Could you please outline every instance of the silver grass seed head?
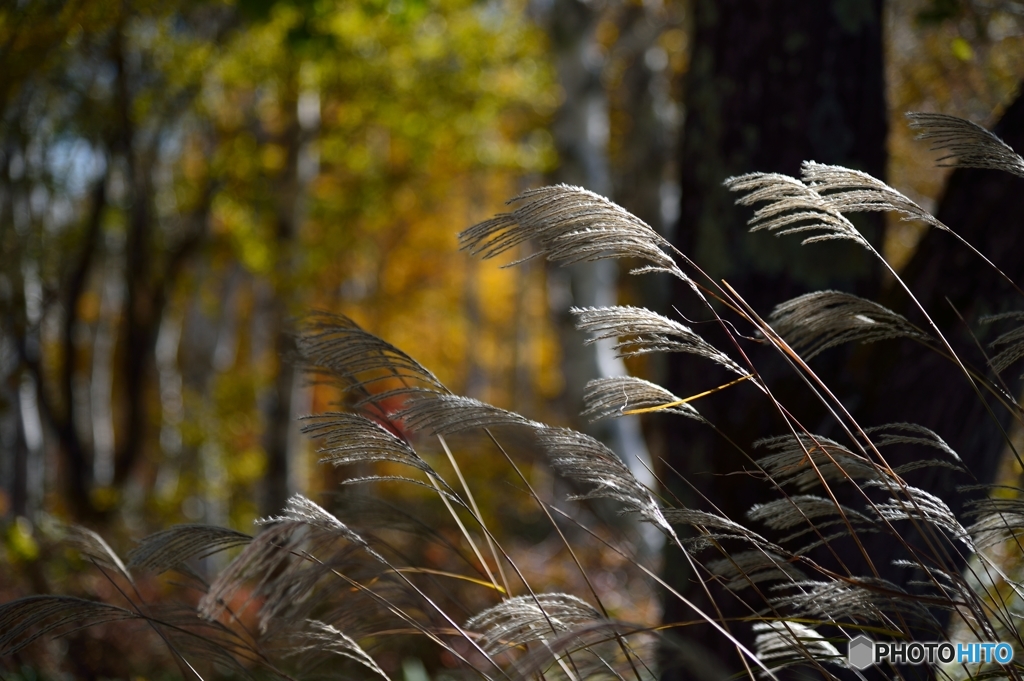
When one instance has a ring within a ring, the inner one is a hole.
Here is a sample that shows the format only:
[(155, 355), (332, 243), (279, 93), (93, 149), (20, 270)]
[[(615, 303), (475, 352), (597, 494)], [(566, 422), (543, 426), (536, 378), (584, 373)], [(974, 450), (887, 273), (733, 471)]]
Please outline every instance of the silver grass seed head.
[(252, 541), (252, 536), (230, 529), (210, 525), (190, 524), (188, 525), (177, 525), (149, 536), (127, 554), (129, 568), (136, 568), (161, 573), (181, 565), (192, 558), (202, 558), (217, 552), (238, 546), (246, 545)]
[(537, 430), (536, 435), (538, 443), (546, 453), (552, 466), (560, 475), (588, 486), (589, 490), (572, 498), (577, 500), (607, 498), (621, 503), (627, 511), (635, 512), (671, 537), (676, 535), (663, 514), (663, 510), (646, 487), (638, 481), (623, 461), (611, 450), (593, 437), (567, 428), (544, 427)]
[(601, 619), (601, 614), (592, 606), (576, 596), (564, 593), (542, 593), (535, 596), (527, 595), (504, 599), (501, 603), (485, 610), (466, 622), (465, 629), (482, 633), (481, 644), (486, 652), (494, 654), (508, 648), (524, 645), (531, 642), (550, 639), (569, 631), (581, 624)]
[(354, 661), (387, 681), (391, 678), (384, 672), (376, 662), (355, 640), (332, 625), (313, 619), (309, 619), (305, 630), (298, 631), (289, 636), (290, 646), (287, 652), (288, 657), (307, 654), (328, 652)]
[[(1001, 334), (989, 343), (989, 349), (996, 350), (1001, 347), (989, 360), (989, 365), (996, 374), (1002, 373), (1024, 356), (1024, 325), (1014, 327), (1008, 331)], [(1017, 321), (1024, 320), (1024, 311), (1011, 311), (1004, 313), (982, 317), (980, 321), (985, 324), (1010, 319)]]
[(413, 397), (407, 401), (402, 409), (392, 414), (392, 418), (402, 423), (411, 430), (428, 432), (433, 435), (445, 436), (465, 431), (504, 426), (524, 426), (530, 428), (544, 428), (543, 424), (532, 421), (516, 413), (499, 408), (475, 399), (461, 396), (436, 393), (425, 393)]
[(303, 433), (316, 440), (318, 444), (317, 453), (321, 455), (320, 462), (338, 466), (379, 461), (388, 461), (404, 464), (428, 473), (433, 471), (409, 444), (376, 421), (357, 414), (333, 412), (304, 417)]
[(379, 562), (387, 563), (375, 550), (373, 550), (365, 539), (319, 505), (301, 494), (296, 494), (288, 499), (281, 515), (258, 519), (254, 523), (258, 525), (270, 525), (286, 523), (293, 523), (324, 531), (329, 534), (342, 537), (353, 544), (360, 546)]
[(851, 342), (865, 343), (894, 338), (912, 338), (927, 340), (928, 336), (909, 323), (904, 317), (873, 301), (840, 291), (825, 290), (804, 294), (776, 306), (768, 319), (769, 324), (807, 361), (828, 348)]
[(644, 308), (629, 306), (572, 308), (570, 312), (576, 317), (576, 329), (592, 335), (585, 343), (592, 343), (605, 339), (619, 339), (614, 346), (621, 356), (632, 356), (654, 352), (684, 352), (709, 359), (739, 376), (748, 375), (731, 357), (713, 346), (687, 326)]
[(703, 421), (696, 409), (659, 385), (633, 376), (618, 376), (593, 379), (586, 385), (584, 395), (584, 409), (580, 414), (592, 422), (608, 418), (614, 418), (626, 415), (632, 411), (648, 409), (685, 416)]
[[(914, 113), (906, 114), (912, 129), (920, 130), (917, 139), (932, 141), (932, 150), (940, 150), (950, 152), (939, 159), (939, 165), (980, 168), (1001, 170), (1024, 178), (1024, 159), (999, 137), (982, 127), (967, 120), (952, 116), (934, 113)], [(956, 159), (956, 163), (943, 163), (951, 159)]]
[(870, 245), (850, 221), (813, 187), (793, 177), (775, 173), (751, 173), (746, 175), (727, 178), (723, 184), (732, 191), (747, 192), (735, 202), (740, 205), (748, 206), (763, 202), (768, 204), (757, 209), (748, 223), (751, 231), (765, 230), (774, 232), (778, 235), (813, 233), (803, 239), (802, 245), (827, 240), (850, 240), (870, 250)]
[(807, 662), (828, 663), (846, 667), (846, 659), (832, 643), (811, 627), (798, 622), (780, 620), (755, 623), (752, 628), (756, 634), (754, 645), (757, 657), (763, 662), (771, 663), (773, 670)]
[(687, 279), (675, 262), (665, 251), (671, 250), (670, 244), (646, 223), (613, 202), (595, 193), (579, 187), (561, 184), (525, 191), (507, 203), (517, 206), (509, 213), (505, 213), (473, 226), (459, 234), (461, 248), (486, 259), (497, 256), (529, 241), (536, 245), (537, 251), (505, 266), (509, 266), (540, 256), (564, 265), (607, 258), (638, 258), (649, 262), (649, 268), (641, 269), (668, 272), (682, 279)]
[(895, 212), (901, 214), (904, 220), (916, 219), (944, 230), (948, 228), (913, 201), (884, 182), (864, 172), (840, 166), (804, 161), (802, 165), (802, 178), (805, 184), (813, 189), (833, 210), (841, 213), (858, 212)]

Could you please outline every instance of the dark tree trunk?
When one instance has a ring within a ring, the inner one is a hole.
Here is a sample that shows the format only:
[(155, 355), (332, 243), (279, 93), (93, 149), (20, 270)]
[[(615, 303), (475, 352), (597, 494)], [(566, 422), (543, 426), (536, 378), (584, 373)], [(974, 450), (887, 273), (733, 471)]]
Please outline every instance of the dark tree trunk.
[[(609, 101), (602, 79), (605, 61), (597, 39), (597, 29), (603, 17), (599, 6), (576, 0), (557, 0), (550, 7), (548, 29), (559, 81), (566, 95), (551, 128), (561, 164), (549, 178), (550, 182), (577, 185), (613, 199), (613, 182), (608, 157), (609, 127)], [(578, 415), (582, 409), (584, 388), (591, 379), (627, 373), (625, 367), (607, 340), (585, 345), (586, 336), (575, 328), (575, 318), (569, 308), (614, 305), (617, 301), (618, 270), (615, 261), (607, 259), (548, 269), (549, 290), (560, 292), (551, 302), (561, 342), (566, 389), (562, 401), (568, 413), (564, 415), (573, 425), (607, 443), (624, 461), (640, 480), (653, 484), (650, 474), (650, 459), (638, 421), (631, 418), (616, 419), (597, 424), (587, 424)], [(635, 528), (640, 534), (640, 545), (656, 554), (661, 548), (661, 537), (644, 526), (633, 527), (634, 520), (610, 515), (630, 535)]]
[[(927, 468), (905, 476), (909, 483), (941, 497), (960, 518), (969, 501), (984, 493), (979, 490), (960, 490), (959, 486), (992, 483), (1008, 443), (1004, 434), (1011, 426), (1011, 415), (987, 393), (983, 403), (956, 364), (911, 342), (871, 344), (859, 352), (865, 370), (859, 375), (859, 388), (864, 397), (862, 422), (868, 425), (897, 421), (915, 422), (935, 430), (960, 456), (971, 475), (965, 475), (943, 468)], [(1024, 301), (1005, 279), (947, 233), (932, 229), (921, 242), (901, 275), (963, 361), (988, 376), (976, 338), (987, 343), (1007, 327), (988, 328), (978, 320), (986, 315), (1024, 308)], [(996, 170), (957, 169), (951, 176), (935, 216), (988, 257), (1016, 283), (1024, 279), (1024, 233), (1016, 226), (1024, 216), (1024, 179)], [(1024, 150), (1024, 98), (1019, 97), (1007, 110), (993, 131), (1017, 150)], [(903, 291), (891, 289), (884, 303), (925, 327), (925, 318)], [(1003, 373), (1010, 393), (1019, 399), (1021, 391), (1019, 363)], [(921, 455), (920, 451), (894, 449), (886, 454), (895, 465)], [(921, 572), (906, 570), (893, 576), (894, 581), (921, 580)], [(872, 537), (866, 545), (870, 551), (885, 552), (883, 537)], [(946, 612), (935, 613), (944, 624)], [(923, 141), (919, 153), (929, 153)]]
[(287, 110), (297, 117), (290, 121), (280, 140), (287, 150), (287, 161), (281, 177), (277, 178), (275, 247), (277, 251), (276, 269), (273, 281), (273, 300), (269, 305), (267, 317), (268, 331), (272, 334), (277, 364), (276, 375), (261, 397), (262, 408), (266, 421), (264, 444), (267, 454), (267, 469), (264, 477), (262, 509), (265, 514), (277, 513), (296, 490), (296, 444), (293, 436), (296, 425), (293, 420), (293, 394), (296, 375), (295, 350), (288, 310), (295, 294), (296, 258), (295, 249), (304, 209), (302, 196), (309, 178), (303, 177), (300, 168), (300, 156), (316, 134), (318, 122), (304, 124), (297, 118), (298, 86), (297, 72), (292, 72), (287, 81)]
[[(845, 165), (881, 177), (885, 169), (886, 108), (884, 98), (881, 1), (845, 2), (698, 0), (694, 3), (693, 52), (685, 89), (686, 116), (680, 154), (681, 211), (675, 244), (715, 279), (725, 278), (763, 316), (776, 304), (811, 289), (837, 288), (870, 296), (877, 291), (878, 267), (864, 251), (843, 241), (801, 247), (798, 239), (748, 233), (749, 208), (738, 208), (721, 183), (729, 176), (761, 170), (798, 176), (802, 160)], [(742, 522), (751, 504), (771, 498), (772, 490), (762, 482), (746, 475), (725, 475), (751, 468), (746, 457), (708, 428), (677, 419), (663, 422), (668, 462), (726, 515)], [(756, 438), (786, 433), (786, 426), (775, 409), (750, 386), (741, 385), (694, 403), (701, 413), (748, 451)], [(709, 627), (693, 626), (674, 631), (678, 646), (666, 646), (664, 679), (706, 678), (744, 671), (735, 647)], [(819, 405), (802, 389), (798, 378), (766, 348), (750, 343), (747, 350), (772, 389), (812, 433), (831, 429)], [(668, 388), (678, 395), (692, 395), (723, 383), (729, 379), (721, 370), (684, 355), (669, 359)], [(678, 549), (668, 548), (665, 567), (668, 582), (710, 613), (715, 613)], [(690, 319), (709, 319), (686, 286), (678, 286), (673, 295), (675, 306)], [(665, 622), (695, 620), (694, 613), (670, 596), (665, 601)], [(729, 596), (717, 599), (725, 617), (750, 616), (752, 611)], [(714, 325), (700, 324), (697, 329), (716, 345), (735, 355), (731, 340), (714, 335)], [(882, 221), (869, 215), (856, 224), (877, 245)], [(689, 487), (680, 484), (674, 492), (687, 505), (709, 508)], [(749, 623), (728, 625), (740, 640), (752, 641)], [(822, 374), (831, 385), (848, 381), (841, 371), (825, 369)]]
[[(877, 371), (888, 378), (886, 390), (872, 396), (871, 403), (880, 415), (897, 406), (910, 419), (936, 429), (968, 464), (978, 481), (992, 481), (1005, 441), (999, 429), (958, 369), (940, 356), (923, 354), (906, 342), (895, 348), (875, 352), (888, 362)], [(976, 343), (958, 317), (958, 313), (983, 342), (994, 338), (993, 331), (978, 323), (981, 316), (1024, 308), (1024, 301), (999, 274), (948, 234), (932, 229), (922, 240), (902, 276), (961, 357), (984, 369)], [(1024, 179), (996, 170), (956, 169), (951, 176), (935, 216), (991, 260), (1017, 284), (1024, 278), (1024, 232), (1017, 226), (1024, 217)], [(1016, 150), (1024, 150), (1024, 97), (1019, 97), (1006, 111), (993, 131)], [(891, 304), (920, 324), (924, 320), (903, 295)], [(1014, 366), (1003, 375), (1015, 395), (1020, 393), (1019, 366)], [(943, 399), (925, 399), (934, 395), (943, 395)], [(927, 153), (925, 142), (921, 143), (921, 153)], [(993, 411), (1004, 412), (995, 404)], [(906, 399), (907, 394), (921, 399)]]

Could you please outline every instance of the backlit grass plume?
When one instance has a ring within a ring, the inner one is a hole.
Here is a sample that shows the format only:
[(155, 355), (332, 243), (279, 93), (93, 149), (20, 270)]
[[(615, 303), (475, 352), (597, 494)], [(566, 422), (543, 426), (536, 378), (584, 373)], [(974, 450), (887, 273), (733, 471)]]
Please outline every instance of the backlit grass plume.
[[(395, 678), (394, 660), (436, 652), (452, 678), (516, 679), (657, 678), (678, 637), (695, 628), (726, 638), (735, 651), (737, 676), (792, 679), (794, 666), (821, 679), (905, 678), (906, 668), (887, 666), (862, 672), (848, 665), (845, 646), (858, 634), (886, 640), (947, 639), (951, 612), (962, 633), (980, 641), (1008, 640), (1023, 660), (1024, 585), (1016, 579), (1023, 559), (1024, 493), (1009, 486), (966, 507), (907, 481), (930, 471), (969, 471), (941, 434), (892, 414), (890, 423), (858, 423), (808, 363), (837, 345), (907, 339), (955, 364), (978, 394), (996, 395), (1021, 426), (1021, 407), (998, 377), (1024, 355), (1024, 334), (1016, 327), (988, 341), (995, 355), (980, 363), (959, 357), (905, 283), (895, 278), (927, 324), (920, 325), (876, 302), (839, 291), (815, 291), (781, 303), (763, 319), (733, 289), (713, 281), (653, 229), (615, 203), (582, 188), (561, 185), (526, 191), (510, 201), (512, 209), (461, 233), (462, 248), (486, 259), (508, 254), (514, 263), (540, 256), (558, 265), (621, 257), (643, 262), (632, 273), (664, 272), (686, 283), (718, 328), (731, 335), (729, 347), (718, 347), (701, 335), (699, 324), (632, 306), (573, 309), (577, 325), (592, 341), (609, 339), (622, 357), (678, 352), (725, 369), (731, 381), (682, 396), (632, 375), (603, 378), (586, 385), (584, 416), (592, 420), (657, 413), (681, 416), (716, 430), (700, 412), (700, 398), (722, 390), (745, 390), (785, 425), (755, 442), (729, 442), (745, 454), (745, 471), (773, 496), (735, 518), (700, 500), (687, 507), (668, 490), (644, 486), (614, 451), (598, 439), (454, 393), (410, 355), (340, 315), (314, 314), (300, 328), (297, 345), (307, 369), (342, 392), (341, 408), (304, 418), (302, 430), (316, 442), (321, 462), (351, 472), (336, 504), (295, 495), (278, 515), (259, 521), (254, 535), (204, 525), (177, 525), (142, 540), (124, 562), (97, 534), (71, 529), (68, 540), (118, 591), (123, 602), (109, 604), (56, 595), (32, 596), (0, 605), (0, 655), (12, 656), (42, 637), (130, 619), (164, 640), (184, 676), (203, 678), (226, 665), (257, 678), (316, 676)], [(882, 210), (952, 231), (904, 195), (862, 172), (807, 162), (799, 178), (757, 172), (726, 180), (741, 205), (755, 207), (750, 229), (800, 237), (811, 248), (821, 240), (848, 241), (881, 258), (847, 214)], [(468, 457), (485, 458), (537, 509), (580, 587), (578, 593), (554, 590), (497, 520), (481, 513), (477, 498), (488, 491), (463, 470)], [(933, 114), (913, 114), (911, 124), (960, 165), (993, 168), (1024, 176), (1024, 160), (997, 137), (965, 121)], [(593, 579), (580, 543), (600, 555), (615, 557), (688, 613), (684, 622), (624, 621), (608, 603), (621, 601), (608, 584)], [(678, 592), (638, 555), (629, 537), (578, 510), (592, 499), (653, 525), (692, 572), (692, 592)], [(835, 423), (814, 433), (789, 412), (742, 348), (753, 342), (775, 351), (814, 388)], [(194, 593), (176, 608), (147, 602), (136, 587), (141, 574), (171, 571)], [(942, 678), (1022, 678), (1019, 664), (936, 666), (929, 673)], [(404, 484), (409, 497), (384, 509), (352, 489)], [(435, 546), (436, 565), (410, 562), (401, 537)], [(868, 548), (880, 539), (894, 549), (894, 565), (880, 565)], [(566, 479), (564, 488), (537, 484), (540, 464)], [(886, 458), (896, 445), (917, 455), (894, 462)], [(659, 462), (653, 472), (660, 481), (680, 474)], [(994, 317), (992, 322), (1020, 322), (1022, 311)], [(546, 497), (552, 489), (568, 490), (568, 499)], [(208, 581), (203, 571), (222, 566)]]

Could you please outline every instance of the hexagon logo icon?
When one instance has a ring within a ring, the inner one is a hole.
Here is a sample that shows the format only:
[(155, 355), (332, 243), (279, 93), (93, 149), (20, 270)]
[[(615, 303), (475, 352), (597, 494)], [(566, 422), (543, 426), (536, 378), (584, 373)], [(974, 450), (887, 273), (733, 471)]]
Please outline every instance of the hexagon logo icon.
[(854, 669), (863, 670), (870, 666), (874, 663), (874, 642), (865, 636), (860, 635), (849, 641), (848, 654), (848, 662)]

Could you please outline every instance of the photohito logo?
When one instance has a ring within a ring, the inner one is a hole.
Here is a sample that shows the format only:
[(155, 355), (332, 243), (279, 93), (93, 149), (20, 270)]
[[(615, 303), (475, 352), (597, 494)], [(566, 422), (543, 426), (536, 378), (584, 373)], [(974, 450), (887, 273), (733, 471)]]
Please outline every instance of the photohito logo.
[(1013, 647), (1009, 643), (979, 642), (960, 643), (944, 642), (902, 642), (898, 641), (876, 642), (862, 635), (850, 640), (848, 651), (849, 665), (861, 671), (872, 665), (888, 662), (895, 664), (928, 664), (937, 662), (946, 663), (990, 663), (1007, 664), (1013, 660), (1014, 654)]

